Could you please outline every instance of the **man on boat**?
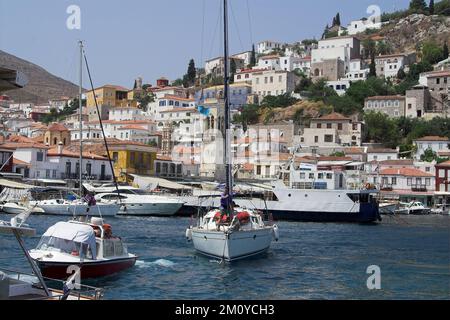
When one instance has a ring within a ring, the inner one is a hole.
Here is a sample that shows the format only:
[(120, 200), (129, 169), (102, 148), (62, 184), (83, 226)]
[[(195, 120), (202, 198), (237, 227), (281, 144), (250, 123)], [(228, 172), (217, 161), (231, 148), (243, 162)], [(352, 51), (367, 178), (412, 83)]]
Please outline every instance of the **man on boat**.
[(221, 212), (220, 221), (222, 221), (223, 216), (228, 216), (231, 214), (232, 206), (232, 197), (229, 191), (228, 187), (225, 187), (224, 193), (222, 194), (220, 202), (220, 206)]

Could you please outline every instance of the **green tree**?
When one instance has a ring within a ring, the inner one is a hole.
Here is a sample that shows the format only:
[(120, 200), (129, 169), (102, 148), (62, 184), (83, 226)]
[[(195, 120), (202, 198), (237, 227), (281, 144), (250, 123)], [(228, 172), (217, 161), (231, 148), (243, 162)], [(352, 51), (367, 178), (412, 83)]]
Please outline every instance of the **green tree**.
[(390, 119), (387, 114), (376, 112), (370, 112), (365, 114), (364, 118), (366, 125), (366, 136), (368, 141), (373, 141), (377, 143), (383, 143), (387, 147), (394, 148), (399, 144), (400, 138), (398, 134), (398, 129), (394, 120)]
[(251, 54), (249, 67), (251, 68), (255, 66), (256, 66), (257, 61), (256, 60), (256, 53), (255, 46), (253, 43), (252, 47), (252, 51)]
[(322, 78), (317, 81), (313, 83), (309, 86), (307, 90), (309, 99), (315, 101), (322, 101), (326, 103), (327, 103), (328, 99), (333, 96), (337, 96), (337, 93), (331, 88), (327, 85), (327, 81)]
[(336, 20), (336, 24), (337, 26), (341, 26), (341, 24), (340, 13), (338, 12), (335, 19)]
[(437, 154), (430, 148), (429, 148), (424, 151), (424, 153), (420, 156), (421, 161), (430, 162), (437, 159)]
[(429, 5), (429, 13), (430, 15), (434, 15), (435, 10), (434, 9), (434, 0), (430, 0)]
[(410, 14), (411, 13), (427, 13), (427, 6), (425, 0), (411, 0), (409, 7)]
[(362, 45), (363, 43), (364, 53), (364, 58), (368, 59), (369, 58), (376, 54), (376, 42), (371, 39), (364, 39)]
[(237, 68), (235, 59), (230, 59), (230, 83), (233, 83), (234, 81), (234, 75), (236, 74)]
[(235, 123), (239, 123), (243, 126), (244, 130), (246, 130), (248, 126), (254, 124), (258, 123), (260, 114), (259, 115), (260, 109), (259, 105), (251, 104), (249, 105), (245, 105), (242, 109), (240, 113), (235, 115), (233, 119), (234, 124)]
[(291, 106), (298, 102), (298, 99), (297, 99), (293, 97), (288, 93), (286, 93), (281, 95), (275, 96), (265, 96), (261, 103), (261, 107), (266, 108), (275, 108), (279, 107), (283, 108), (286, 107)]
[(344, 157), (345, 155), (345, 153), (341, 151), (337, 151), (332, 153), (328, 156), (333, 157)]
[(375, 77), (377, 76), (376, 72), (375, 55), (376, 54), (372, 54), (371, 57), (371, 62), (369, 68), (369, 77)]
[(176, 86), (180, 87), (178, 86), (183, 86), (183, 79), (179, 78), (172, 82), (172, 86)]
[(406, 77), (406, 72), (405, 74), (404, 69), (405, 68), (401, 67), (398, 72), (397, 74), (397, 78), (401, 80), (405, 79)]
[(138, 108), (139, 108), (145, 112), (148, 110), (148, 104), (153, 102), (155, 101), (155, 97), (153, 93), (152, 92), (148, 92), (144, 90), (139, 94), (138, 93), (135, 97), (135, 99), (138, 103)]
[(186, 76), (187, 76), (186, 78), (189, 87), (195, 85), (196, 74), (196, 70), (195, 63), (194, 59), (191, 59), (189, 63), (189, 64)]
[(422, 61), (427, 62), (432, 65), (442, 60), (443, 60), (444, 55), (443, 48), (433, 42), (429, 41), (427, 42), (423, 43), (421, 52), (422, 54)]
[(447, 59), (449, 56), (449, 50), (447, 42), (445, 42), (443, 48), (443, 59)]

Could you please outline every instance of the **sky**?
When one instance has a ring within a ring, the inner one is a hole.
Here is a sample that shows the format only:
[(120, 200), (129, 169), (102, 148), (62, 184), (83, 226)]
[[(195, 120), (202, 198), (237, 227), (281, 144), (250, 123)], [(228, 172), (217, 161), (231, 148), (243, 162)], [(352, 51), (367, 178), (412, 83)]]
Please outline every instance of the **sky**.
[[(114, 84), (132, 88), (135, 78), (142, 77), (145, 83), (154, 83), (161, 75), (174, 80), (186, 73), (189, 60), (193, 57), (198, 67), (204, 60), (222, 55), (222, 34), (219, 16), (221, 0), (13, 0), (0, 0), (0, 49), (41, 66), (51, 73), (73, 82), (78, 83), (78, 41), (83, 40), (95, 86)], [(409, 0), (229, 0), (230, 52), (234, 53), (250, 50), (252, 44), (264, 40), (272, 40), (290, 43), (307, 38), (320, 38), (325, 26), (331, 22), (336, 13), (340, 11), (341, 21), (344, 26), (352, 20), (370, 16), (366, 9), (371, 5), (378, 5), (383, 13), (408, 8)], [(66, 23), (71, 14), (66, 12), (71, 4), (80, 7), (81, 29), (69, 30)], [(84, 86), (89, 87), (86, 80)]]

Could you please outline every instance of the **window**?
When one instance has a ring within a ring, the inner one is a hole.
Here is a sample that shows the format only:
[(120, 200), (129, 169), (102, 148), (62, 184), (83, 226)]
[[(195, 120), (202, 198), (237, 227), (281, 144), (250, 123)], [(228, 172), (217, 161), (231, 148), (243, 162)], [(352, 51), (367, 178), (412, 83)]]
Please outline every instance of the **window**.
[(412, 184), (412, 178), (407, 178), (407, 186), (411, 186)]
[(327, 128), (330, 129), (332, 128), (332, 124), (331, 123), (327, 123)]
[(431, 184), (431, 179), (430, 178), (426, 178), (425, 181), (426, 186), (430, 186)]
[(322, 128), (322, 124), (320, 123), (318, 123), (317, 126), (317, 128), (320, 128), (318, 129)]
[(261, 175), (261, 167), (259, 164), (257, 167), (256, 173), (257, 175)]
[(440, 78), (436, 78), (436, 84), (440, 84)]
[(305, 179), (305, 174), (306, 173), (302, 172), (300, 174), (300, 179)]
[(358, 130), (358, 125), (357, 124), (353, 124), (352, 127), (352, 128), (354, 131)]
[(327, 142), (331, 143), (332, 141), (333, 143), (333, 135), (325, 135), (324, 137), (324, 141)]
[(315, 136), (314, 138), (314, 142), (317, 143), (319, 142), (318, 136)]
[(112, 157), (114, 162), (117, 162), (118, 160), (118, 152), (113, 152), (113, 157)]
[(323, 179), (323, 173), (318, 173), (318, 179)]
[(272, 75), (270, 78), (270, 83), (273, 83), (273, 79), (274, 80)]
[(343, 128), (342, 123), (338, 123), (338, 130), (342, 130)]
[(445, 170), (443, 169), (439, 169), (439, 178), (445, 178)]
[(392, 185), (397, 185), (397, 178), (396, 177), (392, 177), (391, 182)]
[(309, 179), (314, 179), (315, 177), (314, 173), (309, 173)]
[(50, 169), (46, 169), (46, 177), (47, 179), (50, 178), (51, 169), (50, 171)]
[(327, 179), (330, 180), (332, 179), (332, 173), (327, 173), (326, 176)]
[(42, 162), (43, 160), (43, 153), (42, 151), (38, 151), (37, 154), (37, 160), (38, 162)]
[(280, 84), (283, 80), (282, 81), (283, 78), (281, 74), (279, 77), (279, 80)]

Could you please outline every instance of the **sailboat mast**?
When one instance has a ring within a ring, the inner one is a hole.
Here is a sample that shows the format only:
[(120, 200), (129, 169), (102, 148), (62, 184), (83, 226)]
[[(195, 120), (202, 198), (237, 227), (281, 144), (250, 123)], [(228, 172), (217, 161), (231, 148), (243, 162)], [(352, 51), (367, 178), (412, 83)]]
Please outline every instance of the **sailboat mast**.
[(82, 158), (83, 150), (83, 139), (82, 108), (82, 79), (83, 57), (83, 42), (79, 40), (80, 54), (80, 59), (79, 80), (79, 120), (80, 142), (80, 148), (79, 169), (79, 193), (81, 198), (82, 196), (83, 187), (82, 184), (82, 171), (83, 165), (82, 167), (83, 157)]
[(224, 156), (226, 172), (226, 185), (231, 195), (232, 194), (233, 186), (232, 175), (231, 158), (230, 145), (231, 147), (230, 134), (230, 112), (229, 89), (229, 58), (228, 35), (228, 0), (223, 0), (224, 27), (224, 113), (224, 130), (225, 137)]

